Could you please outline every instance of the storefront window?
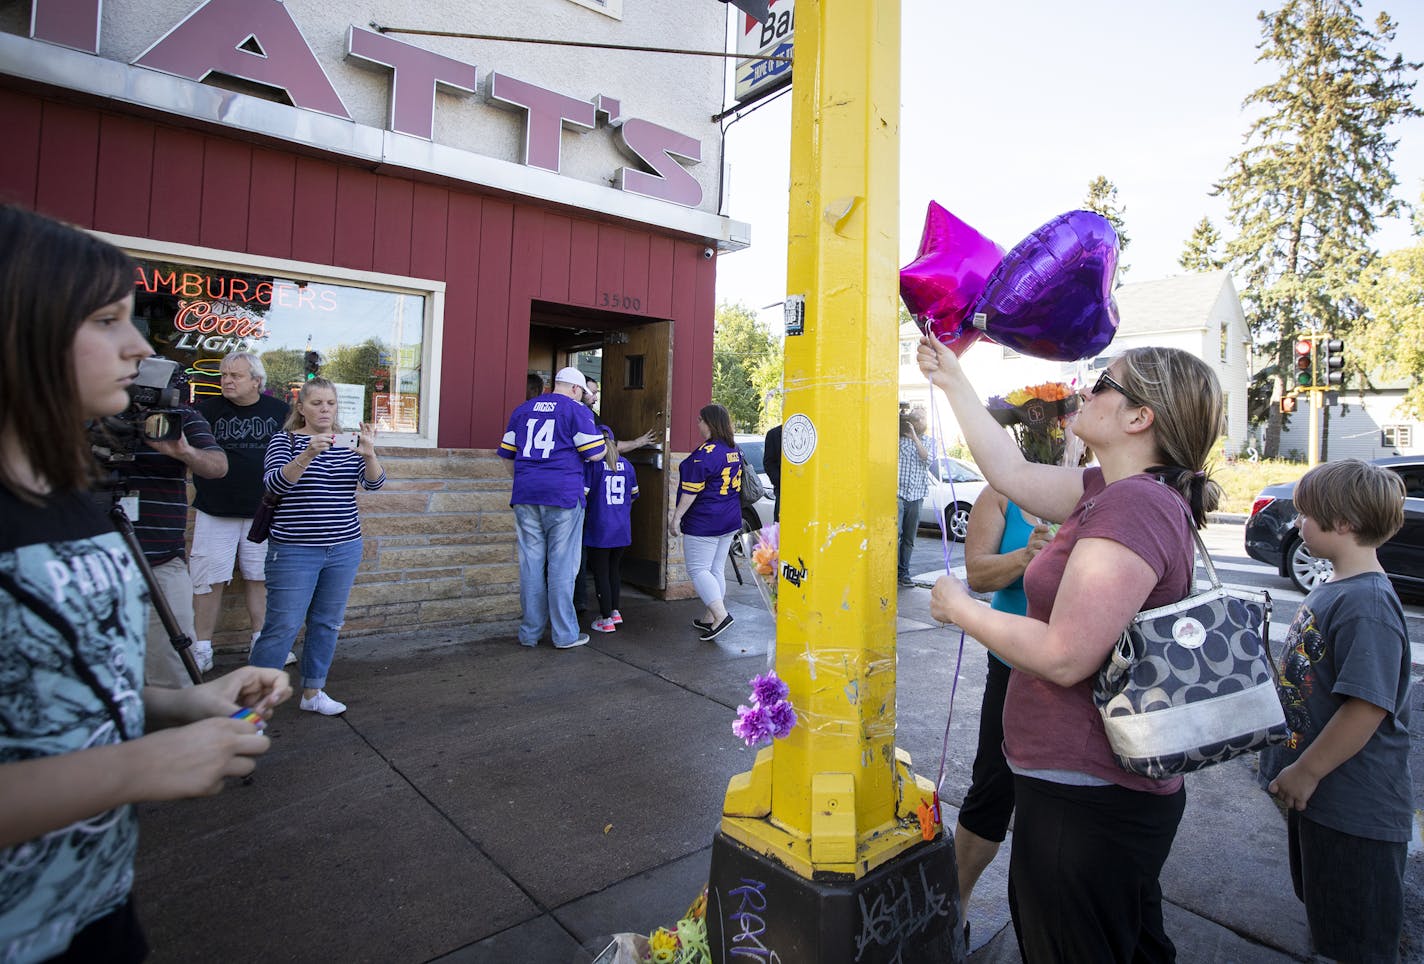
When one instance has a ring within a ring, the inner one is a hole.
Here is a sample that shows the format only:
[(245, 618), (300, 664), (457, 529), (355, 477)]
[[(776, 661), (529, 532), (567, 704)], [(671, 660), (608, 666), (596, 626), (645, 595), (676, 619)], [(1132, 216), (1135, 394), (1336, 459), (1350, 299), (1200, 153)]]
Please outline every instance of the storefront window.
[(134, 319), (160, 354), (180, 362), (188, 374), (190, 400), (220, 394), (218, 368), (223, 356), (234, 351), (251, 351), (260, 357), (267, 375), (266, 392), (287, 401), (308, 376), (308, 352), (316, 352), (317, 372), (337, 385), (341, 427), (354, 430), (361, 421), (373, 422), (381, 432), (421, 433), (421, 407), (428, 381), (424, 367), (427, 297), (422, 294), (347, 285), (223, 268), (139, 258)]

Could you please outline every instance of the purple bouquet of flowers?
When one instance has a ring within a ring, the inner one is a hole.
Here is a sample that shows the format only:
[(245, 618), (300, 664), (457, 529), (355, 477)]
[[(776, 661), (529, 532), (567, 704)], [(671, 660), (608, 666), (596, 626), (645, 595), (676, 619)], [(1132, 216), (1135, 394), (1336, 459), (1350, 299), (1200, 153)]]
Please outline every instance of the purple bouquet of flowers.
[(788, 735), (797, 722), (797, 717), (789, 698), (789, 686), (771, 670), (764, 675), (758, 675), (750, 681), (752, 689), (750, 706), (740, 705), (732, 728), (735, 735), (743, 739), (748, 746), (769, 742), (775, 738), (783, 738)]

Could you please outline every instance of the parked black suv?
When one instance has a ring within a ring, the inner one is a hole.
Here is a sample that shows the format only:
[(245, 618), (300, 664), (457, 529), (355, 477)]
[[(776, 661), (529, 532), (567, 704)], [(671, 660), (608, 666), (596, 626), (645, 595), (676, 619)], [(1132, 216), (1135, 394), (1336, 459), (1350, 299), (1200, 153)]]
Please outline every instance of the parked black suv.
[[(1252, 558), (1273, 566), (1304, 593), (1329, 578), (1333, 569), (1328, 561), (1316, 559), (1310, 554), (1299, 536), (1293, 499), (1295, 482), (1267, 486), (1255, 499), (1245, 529), (1245, 549)], [(1390, 469), (1404, 478), (1406, 489), (1404, 527), (1377, 551), (1380, 562), (1400, 594), (1424, 595), (1424, 456), (1405, 456), (1376, 459), (1373, 463)]]

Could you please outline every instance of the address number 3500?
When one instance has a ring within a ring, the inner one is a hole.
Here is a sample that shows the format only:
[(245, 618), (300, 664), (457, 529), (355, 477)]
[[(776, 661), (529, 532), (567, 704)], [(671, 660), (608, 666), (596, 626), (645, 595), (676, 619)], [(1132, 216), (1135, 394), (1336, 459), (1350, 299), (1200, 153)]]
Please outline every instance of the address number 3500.
[(603, 291), (598, 306), (637, 311), (641, 311), (641, 299), (623, 294), (607, 291)]

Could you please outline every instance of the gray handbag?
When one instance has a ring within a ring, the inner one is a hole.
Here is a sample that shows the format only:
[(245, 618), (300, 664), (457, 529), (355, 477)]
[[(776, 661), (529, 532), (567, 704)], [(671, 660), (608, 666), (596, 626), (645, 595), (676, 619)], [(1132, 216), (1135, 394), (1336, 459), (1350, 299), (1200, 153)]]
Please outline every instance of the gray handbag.
[(1093, 692), (1109, 741), (1119, 764), (1129, 772), (1159, 779), (1190, 772), (1285, 740), (1288, 734), (1269, 645), (1270, 593), (1226, 590), (1194, 525), (1191, 532), (1211, 584), (1210, 588), (1169, 605), (1136, 614), (1096, 677)]
[(765, 488), (762, 484), (754, 466), (738, 446), (737, 450), (741, 459), (740, 480), (741, 478), (740, 502), (743, 507), (750, 507), (766, 495)]

